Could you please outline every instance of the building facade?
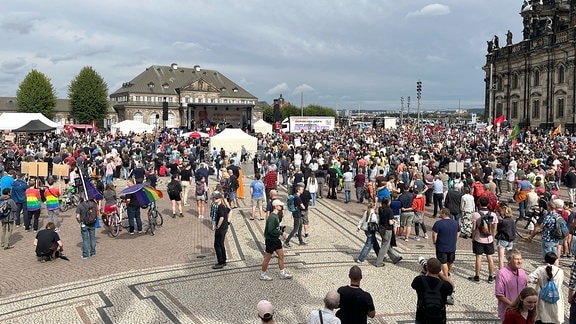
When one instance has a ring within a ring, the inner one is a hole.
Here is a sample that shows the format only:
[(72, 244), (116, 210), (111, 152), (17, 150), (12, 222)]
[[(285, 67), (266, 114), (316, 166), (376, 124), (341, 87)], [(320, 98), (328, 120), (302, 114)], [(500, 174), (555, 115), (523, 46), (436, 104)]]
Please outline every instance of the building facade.
[(225, 124), (240, 128), (251, 128), (253, 110), (257, 103), (258, 99), (238, 85), (217, 71), (202, 69), (197, 65), (192, 68), (181, 68), (176, 63), (169, 66), (151, 66), (130, 81), (123, 84), (121, 88), (113, 92), (110, 96), (114, 109), (117, 113), (119, 121), (130, 119), (136, 120), (159, 127), (195, 129), (208, 127), (212, 124)]
[(486, 64), (483, 68), (486, 74), (485, 83), (485, 115), (489, 122), (503, 114), (512, 125), (519, 124), (523, 127), (534, 127), (550, 129), (559, 124), (574, 132), (576, 124), (576, 63), (576, 0), (533, 0), (525, 1), (520, 9), (524, 27), (521, 41), (514, 44), (512, 32), (508, 32), (502, 45), (497, 36), (487, 42)]

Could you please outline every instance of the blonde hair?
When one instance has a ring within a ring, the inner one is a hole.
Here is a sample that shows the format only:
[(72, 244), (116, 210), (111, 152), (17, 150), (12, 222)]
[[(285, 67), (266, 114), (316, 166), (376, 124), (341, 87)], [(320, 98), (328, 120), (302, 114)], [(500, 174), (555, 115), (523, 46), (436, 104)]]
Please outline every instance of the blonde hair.
[(508, 206), (507, 206), (502, 209), (502, 213), (503, 217), (508, 218), (512, 217), (513, 216), (512, 213), (512, 209)]

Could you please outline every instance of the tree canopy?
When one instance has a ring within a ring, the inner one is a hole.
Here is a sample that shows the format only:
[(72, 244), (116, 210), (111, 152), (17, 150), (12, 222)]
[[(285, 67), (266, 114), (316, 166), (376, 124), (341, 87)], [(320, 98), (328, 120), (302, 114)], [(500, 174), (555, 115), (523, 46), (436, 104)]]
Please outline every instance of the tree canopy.
[[(304, 116), (329, 116), (338, 117), (337, 113), (334, 109), (326, 107), (315, 105), (309, 105), (305, 107), (301, 110), (300, 108), (290, 104), (280, 108), (281, 121), (290, 116), (299, 116), (303, 113)], [(274, 122), (274, 110), (272, 106), (268, 106), (263, 108), (263, 115), (268, 122)]]
[(37, 70), (33, 69), (24, 79), (20, 84), (16, 94), (17, 100), (16, 104), (17, 108), (20, 112), (37, 113), (42, 113), (48, 118), (52, 118), (54, 114), (54, 109), (56, 105), (56, 93), (50, 79), (45, 75)]
[(68, 94), (73, 117), (80, 123), (89, 123), (93, 121), (100, 122), (105, 118), (108, 108), (108, 86), (100, 75), (91, 67), (88, 66), (83, 68), (70, 84)]

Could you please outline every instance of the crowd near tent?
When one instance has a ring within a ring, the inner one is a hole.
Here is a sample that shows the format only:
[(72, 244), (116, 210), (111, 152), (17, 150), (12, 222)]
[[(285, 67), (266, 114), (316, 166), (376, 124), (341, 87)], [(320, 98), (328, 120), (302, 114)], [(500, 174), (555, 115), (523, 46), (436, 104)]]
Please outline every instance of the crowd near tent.
[(31, 133), (40, 132), (44, 132), (61, 128), (61, 125), (52, 121), (40, 113), (9, 113), (7, 112), (0, 115), (0, 130), (7, 130), (17, 132), (27, 132)]
[(236, 153), (240, 156), (242, 144), (243, 144), (247, 151), (252, 153), (256, 152), (257, 148), (257, 138), (247, 134), (240, 129), (230, 128), (226, 128), (220, 133), (210, 138), (210, 152), (212, 152), (214, 147), (218, 151), (223, 147), (227, 155), (232, 153)]
[(146, 132), (150, 133), (154, 131), (154, 126), (139, 121), (131, 120), (124, 120), (124, 121), (111, 125), (111, 132), (114, 133), (119, 130), (123, 134), (128, 134), (131, 132), (139, 134), (140, 133)]
[(267, 134), (271, 134), (273, 129), (273, 125), (269, 123), (268, 123), (262, 119), (256, 121), (253, 126), (255, 134), (256, 133)]

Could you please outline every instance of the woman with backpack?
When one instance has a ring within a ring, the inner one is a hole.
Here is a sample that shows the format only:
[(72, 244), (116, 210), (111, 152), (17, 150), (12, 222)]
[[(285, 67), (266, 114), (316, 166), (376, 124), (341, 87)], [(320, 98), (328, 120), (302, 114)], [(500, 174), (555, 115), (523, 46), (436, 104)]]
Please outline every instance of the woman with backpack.
[(167, 186), (167, 192), (172, 205), (172, 218), (176, 218), (176, 204), (178, 207), (180, 217), (183, 217), (181, 197), (182, 189), (181, 183), (178, 179), (178, 174), (172, 174), (171, 178), (171, 182)]
[(537, 310), (536, 321), (543, 323), (553, 323), (557, 324), (564, 323), (564, 298), (561, 287), (562, 287), (564, 276), (563, 270), (556, 265), (557, 259), (557, 255), (552, 252), (548, 252), (544, 258), (546, 264), (539, 267), (530, 274), (528, 282), (536, 285), (536, 290), (541, 300), (537, 303)]
[(198, 218), (202, 219), (204, 218), (205, 208), (205, 202), (207, 199), (207, 186), (205, 182), (205, 179), (202, 175), (199, 180), (196, 183), (195, 193), (196, 197), (197, 206)]

